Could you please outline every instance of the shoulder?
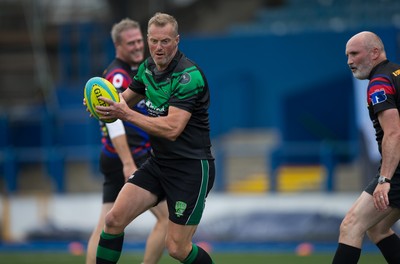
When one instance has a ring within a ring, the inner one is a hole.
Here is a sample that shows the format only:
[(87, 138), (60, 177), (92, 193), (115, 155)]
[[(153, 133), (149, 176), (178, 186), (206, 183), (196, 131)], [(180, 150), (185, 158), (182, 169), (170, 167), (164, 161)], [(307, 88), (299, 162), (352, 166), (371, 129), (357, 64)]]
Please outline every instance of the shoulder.
[(118, 89), (124, 88), (125, 89), (128, 87), (131, 82), (131, 79), (134, 72), (130, 69), (129, 65), (126, 64), (119, 60), (114, 60), (108, 67), (103, 74), (103, 77), (108, 80)]
[(175, 69), (175, 74), (179, 76), (180, 81), (178, 82), (185, 84), (189, 82), (191, 80), (200, 80), (205, 81), (206, 79), (205, 75), (200, 67), (192, 60), (187, 57), (182, 53), (180, 53), (181, 55), (179, 60)]
[(188, 69), (188, 68), (192, 68), (194, 67), (197, 69), (199, 69), (198, 65), (192, 60), (189, 58), (183, 53), (179, 51), (175, 58), (177, 61), (176, 67), (175, 68), (175, 72), (182, 72)]

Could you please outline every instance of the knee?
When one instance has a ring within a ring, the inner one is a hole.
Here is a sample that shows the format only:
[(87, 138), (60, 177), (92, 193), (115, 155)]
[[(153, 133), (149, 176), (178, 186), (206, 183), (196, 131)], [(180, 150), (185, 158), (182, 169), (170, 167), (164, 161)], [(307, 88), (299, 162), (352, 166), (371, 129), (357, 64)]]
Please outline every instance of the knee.
[(377, 235), (375, 231), (376, 230), (374, 230), (368, 229), (370, 230), (366, 230), (368, 231), (366, 232), (369, 239), (375, 244), (380, 241), (378, 240), (377, 242)]
[(393, 230), (389, 229), (382, 229), (378, 226), (373, 226), (375, 227), (371, 227), (368, 231), (367, 229), (367, 235), (370, 240), (375, 244), (376, 244), (383, 239), (393, 234), (394, 232)]
[(352, 214), (347, 214), (341, 223), (340, 228), (340, 234), (341, 236), (345, 236), (349, 234), (351, 231), (355, 231), (355, 220)]
[(191, 250), (191, 244), (187, 245), (185, 245), (167, 237), (166, 242), (166, 248), (168, 252), (171, 257), (178, 260), (182, 262), (189, 254)]
[(111, 211), (107, 213), (105, 219), (105, 228), (106, 232), (109, 231), (113, 230), (113, 231), (117, 230), (121, 232), (123, 231), (124, 227), (119, 217), (112, 211)]

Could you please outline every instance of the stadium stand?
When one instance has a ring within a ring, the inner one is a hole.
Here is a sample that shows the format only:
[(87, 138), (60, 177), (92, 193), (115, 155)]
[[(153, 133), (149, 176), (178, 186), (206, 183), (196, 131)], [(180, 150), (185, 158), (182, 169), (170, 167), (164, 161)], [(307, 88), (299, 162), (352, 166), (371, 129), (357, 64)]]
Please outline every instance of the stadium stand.
[(311, 0), (307, 1), (295, 0), (286, 0), (285, 4), (273, 7), (265, 7), (256, 12), (253, 20), (248, 23), (238, 24), (233, 25), (230, 32), (237, 34), (242, 34), (263, 33), (281, 35), (314, 31), (331, 31), (340, 32), (347, 30), (363, 27), (365, 28), (370, 27), (400, 26), (400, 2), (393, 0), (369, 0), (365, 1), (359, 0)]
[[(339, 41), (343, 42), (347, 33), (364, 27), (383, 28), (386, 36), (396, 34), (400, 24), (400, 2), (394, 0), (362, 1), (358, 0), (262, 1), (197, 1), (176, 11), (178, 19), (182, 18), (185, 32), (192, 30), (182, 42), (183, 51), (193, 54), (209, 73), (210, 80), (215, 87), (213, 110), (212, 129), (217, 148), (219, 138), (240, 128), (253, 129), (278, 129), (282, 135), (279, 152), (287, 148), (285, 144), (294, 141), (308, 142), (310, 134), (319, 140), (328, 138), (332, 142), (337, 140), (347, 145), (339, 151), (339, 157), (333, 157), (333, 162), (352, 161), (358, 156), (355, 145), (356, 135), (351, 134), (351, 116), (339, 123), (347, 128), (338, 132), (320, 116), (309, 116), (309, 108), (302, 109), (295, 114), (297, 126), (290, 126), (293, 117), (292, 113), (283, 113), (282, 122), (276, 113), (280, 106), (292, 110), (298, 96), (308, 97), (314, 94), (328, 77), (330, 85), (345, 88), (352, 85), (342, 60), (334, 57), (331, 67), (327, 76), (320, 68), (316, 74), (322, 75), (321, 80), (305, 80), (299, 72), (295, 80), (287, 79), (280, 89), (275, 89), (276, 84), (270, 79), (262, 79), (258, 69), (269, 66), (254, 64), (253, 70), (248, 70), (255, 60), (244, 53), (251, 52), (249, 43), (261, 51), (266, 47), (276, 50), (267, 60), (279, 61), (277, 54), (282, 49), (297, 57), (291, 42), (302, 48), (315, 44), (320, 38), (318, 33), (323, 35), (330, 48), (337, 47)], [(0, 119), (0, 165), (3, 187), (11, 192), (21, 191), (21, 179), (32, 179), (31, 186), (39, 182), (43, 188), (51, 178), (52, 184), (49, 191), (62, 192), (73, 191), (73, 187), (65, 182), (72, 178), (68, 168), (72, 163), (80, 161), (91, 164), (90, 174), (95, 174), (97, 142), (93, 134), (98, 134), (96, 123), (87, 118), (81, 104), (81, 89), (85, 80), (91, 76), (100, 74), (101, 69), (113, 55), (107, 28), (98, 15), (90, 19), (90, 1), (82, 1), (87, 4), (77, 13), (62, 14), (48, 10), (61, 10), (50, 6), (43, 9), (16, 1), (1, 1), (2, 10), (0, 32), (8, 37), (0, 39), (1, 78), (0, 89), (2, 94), (0, 107), (3, 113)], [(279, 167), (283, 160), (270, 158), (274, 155), (270, 149), (258, 158), (263, 161), (252, 165), (258, 169), (249, 170), (239, 177), (228, 175), (241, 171), (220, 166), (222, 179), (218, 186), (218, 190), (237, 190), (236, 186), (251, 186), (246, 190), (263, 192), (272, 188), (279, 178), (269, 176), (275, 173), (268, 167), (272, 164), (277, 171), (291, 171)], [(314, 186), (321, 185), (328, 189), (336, 189), (325, 177), (326, 171), (330, 175), (334, 173), (336, 167), (330, 166), (319, 169), (320, 162), (308, 162), (312, 171), (321, 172), (322, 176), (314, 178)], [(245, 110), (238, 107), (232, 107), (219, 90), (223, 91), (221, 78), (231, 77), (232, 81), (224, 84), (230, 87), (232, 105), (240, 105), (243, 100), (252, 101)], [(47, 177), (42, 182), (33, 177), (25, 177), (24, 163), (39, 169)], [(78, 1), (53, 1), (52, 5), (62, 5), (63, 10), (70, 10), (67, 5), (76, 5)], [(184, 11), (190, 8), (203, 11), (204, 16), (188, 17)], [(228, 157), (228, 164), (234, 164), (231, 159), (236, 156), (222, 151), (222, 160)], [(283, 186), (283, 190), (304, 190), (304, 185), (293, 188)], [(211, 59), (223, 57), (225, 61), (222, 66)], [(267, 104), (259, 98), (275, 97)], [(291, 132), (302, 129), (297, 139)], [(329, 137), (332, 130), (339, 139)], [(89, 18), (85, 21), (77, 19), (85, 15)], [(289, 96), (294, 90), (298, 91), (293, 98)], [(351, 107), (351, 96), (345, 107)], [(57, 15), (59, 19), (57, 23), (51, 23)], [(208, 57), (199, 51), (208, 50)], [(32, 22), (40, 16), (39, 23)], [(235, 118), (225, 118), (232, 113)], [(46, 16), (45, 10), (53, 17)], [(300, 54), (295, 60), (301, 60)], [(317, 65), (311, 59), (310, 64)], [(98, 6), (91, 11), (98, 11)], [(253, 89), (250, 94), (246, 89)], [(314, 159), (322, 157), (318, 154)]]

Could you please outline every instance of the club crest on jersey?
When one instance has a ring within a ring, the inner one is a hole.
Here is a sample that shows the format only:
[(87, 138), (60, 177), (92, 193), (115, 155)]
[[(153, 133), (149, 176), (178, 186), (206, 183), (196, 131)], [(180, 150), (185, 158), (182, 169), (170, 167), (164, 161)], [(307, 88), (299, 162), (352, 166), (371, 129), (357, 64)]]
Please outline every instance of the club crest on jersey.
[(112, 80), (112, 84), (113, 84), (115, 88), (121, 88), (123, 84), (124, 79), (122, 75), (123, 74), (118, 73), (116, 74), (115, 74)]
[(180, 78), (179, 83), (184, 84), (186, 84), (190, 82), (191, 78), (191, 76), (187, 73), (183, 73), (185, 74), (182, 74)]
[(384, 90), (378, 90), (380, 91), (376, 91), (370, 95), (371, 100), (373, 105), (381, 103), (387, 100), (387, 96)]
[(177, 201), (175, 205), (175, 213), (177, 217), (179, 217), (183, 216), (183, 214), (187, 207), (187, 204), (185, 202), (181, 201)]

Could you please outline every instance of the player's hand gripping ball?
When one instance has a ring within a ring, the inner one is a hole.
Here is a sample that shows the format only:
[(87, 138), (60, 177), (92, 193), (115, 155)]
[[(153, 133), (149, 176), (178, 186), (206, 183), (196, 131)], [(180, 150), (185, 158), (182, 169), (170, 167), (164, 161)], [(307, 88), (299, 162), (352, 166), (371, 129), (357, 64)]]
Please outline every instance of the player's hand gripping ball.
[(98, 98), (101, 96), (110, 99), (116, 102), (120, 101), (118, 92), (114, 86), (107, 80), (103, 78), (99, 77), (91, 77), (87, 82), (84, 89), (84, 97), (86, 101), (86, 105), (88, 109), (92, 116), (99, 120), (103, 122), (110, 123), (115, 121), (117, 119), (104, 119), (100, 120), (100, 116), (96, 111), (96, 105), (105, 106), (110, 105), (106, 103), (102, 100)]

